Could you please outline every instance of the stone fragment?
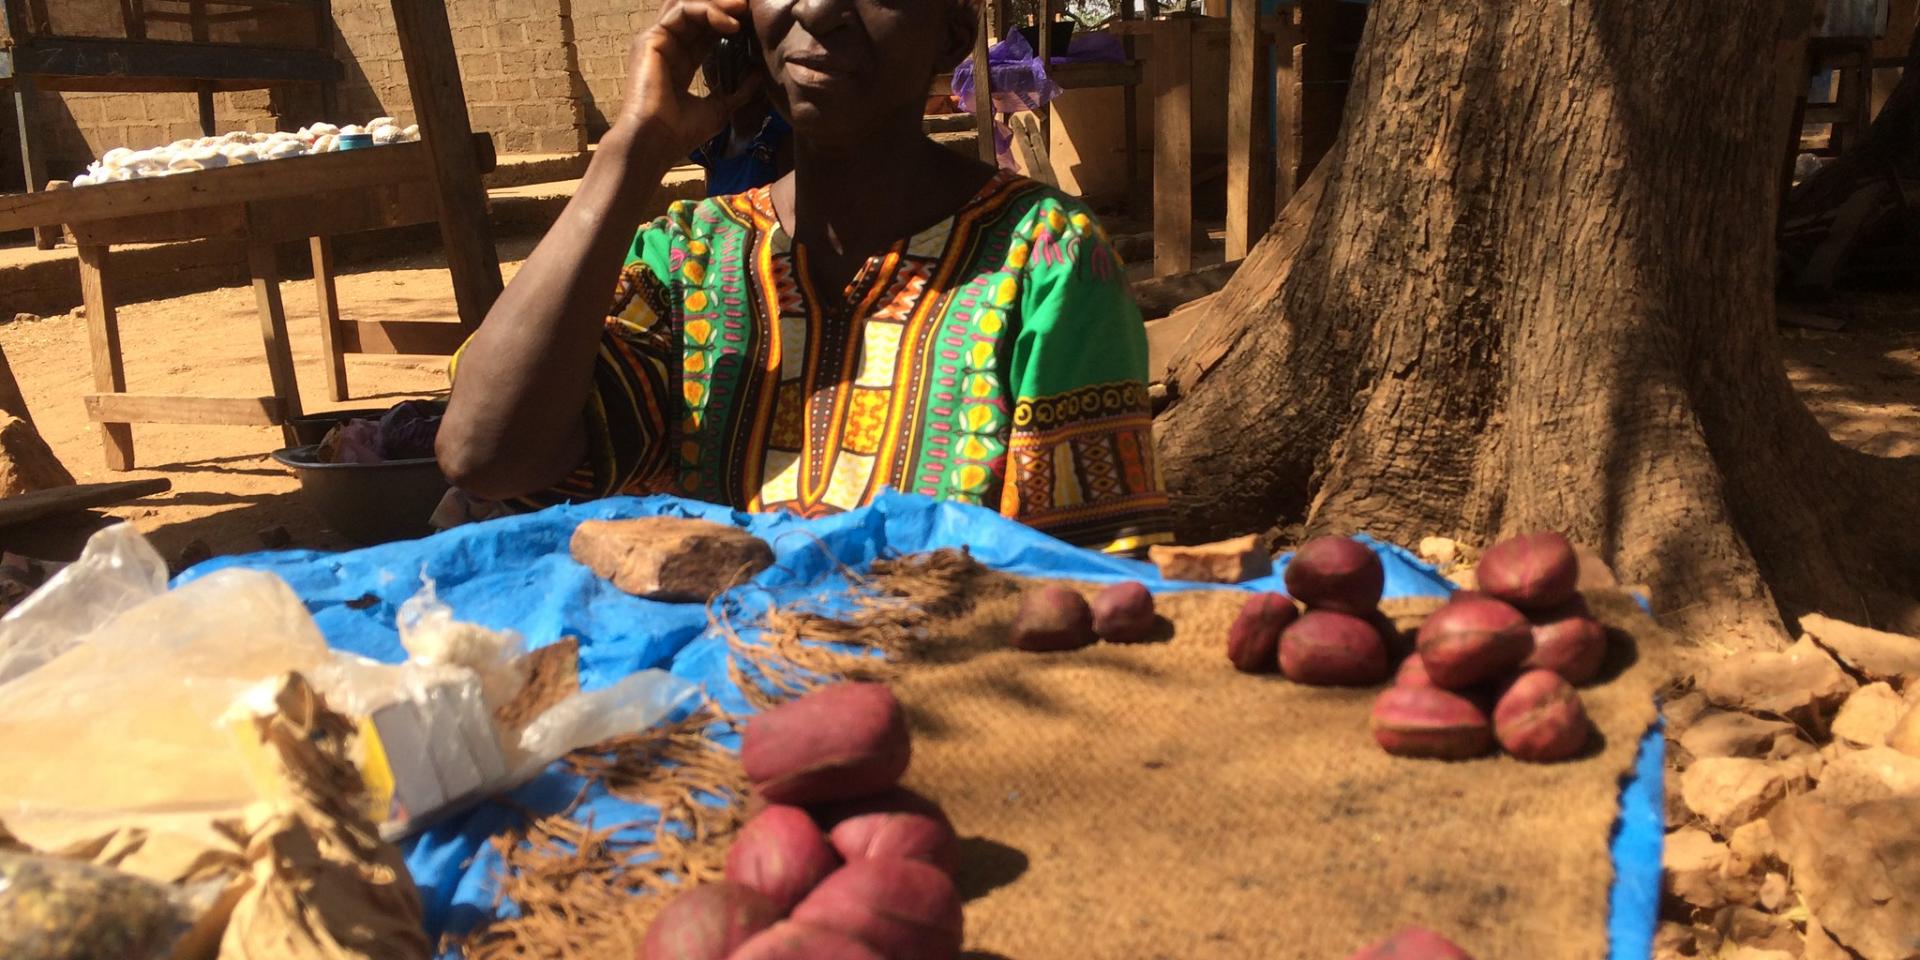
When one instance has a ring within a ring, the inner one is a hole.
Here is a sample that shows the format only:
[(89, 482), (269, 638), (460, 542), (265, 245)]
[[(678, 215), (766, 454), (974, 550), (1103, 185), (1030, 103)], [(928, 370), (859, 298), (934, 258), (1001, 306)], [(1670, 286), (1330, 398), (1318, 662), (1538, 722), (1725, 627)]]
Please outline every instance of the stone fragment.
[(1669, 834), (1663, 847), (1662, 864), (1669, 893), (1691, 906), (1703, 910), (1712, 910), (1732, 903), (1749, 901), (1757, 894), (1757, 886), (1745, 877), (1729, 872), (1730, 853), (1727, 846), (1705, 831), (1694, 827), (1684, 827)]
[(1867, 628), (1817, 614), (1801, 617), (1800, 626), (1811, 639), (1831, 652), (1844, 665), (1871, 681), (1897, 681), (1905, 685), (1920, 680), (1920, 638)]
[(1718, 932), (1710, 928), (1669, 921), (1660, 924), (1656, 932), (1653, 945), (1653, 960), (1688, 960), (1692, 958), (1712, 958), (1718, 953), (1722, 942)]
[(1269, 575), (1273, 572), (1272, 559), (1254, 534), (1233, 539), (1197, 546), (1153, 546), (1149, 548), (1149, 556), (1164, 578), (1184, 581), (1233, 584)]
[(1785, 797), (1790, 777), (1775, 764), (1768, 761), (1744, 758), (1708, 758), (1698, 760), (1683, 773), (1681, 780), (1681, 795), (1688, 808), (1723, 835), (1766, 814), (1771, 807)]
[(1851, 751), (1827, 764), (1816, 792), (1826, 802), (1845, 805), (1892, 798), (1920, 798), (1920, 759), (1884, 746)]
[(1752, 866), (1768, 864), (1774, 862), (1777, 856), (1777, 845), (1768, 820), (1760, 819), (1736, 828), (1728, 838), (1728, 848), (1731, 857), (1744, 873)]
[(1758, 902), (1765, 909), (1771, 912), (1777, 912), (1790, 901), (1791, 895), (1787, 879), (1782, 873), (1768, 872), (1763, 878), (1758, 890)]
[(1824, 930), (1817, 917), (1809, 917), (1806, 927), (1802, 960), (1855, 960), (1854, 955), (1839, 944)]
[(1455, 540), (1446, 537), (1431, 536), (1420, 539), (1416, 553), (1425, 561), (1443, 570), (1462, 559), (1465, 552), (1463, 546)]
[(1719, 757), (1761, 757), (1768, 754), (1780, 733), (1794, 731), (1793, 725), (1780, 721), (1767, 720), (1741, 712), (1713, 710), (1699, 717), (1679, 739), (1680, 746), (1696, 759)]
[(1899, 695), (1889, 683), (1875, 682), (1862, 687), (1851, 695), (1834, 718), (1831, 731), (1836, 738), (1863, 746), (1878, 746), (1886, 744), (1902, 714), (1904, 706)]
[(1659, 707), (1666, 724), (1668, 737), (1678, 740), (1701, 718), (1708, 715), (1712, 708), (1704, 693), (1696, 690), (1663, 701)]
[(1754, 713), (1778, 715), (1819, 729), (1858, 684), (1821, 648), (1805, 637), (1785, 651), (1756, 654), (1723, 660), (1710, 667), (1701, 678), (1701, 688), (1712, 702), (1722, 707)]
[(1905, 707), (1905, 712), (1888, 735), (1886, 741), (1888, 746), (1909, 756), (1920, 757), (1920, 704)]
[(1579, 564), (1579, 576), (1576, 587), (1582, 592), (1619, 588), (1620, 584), (1614, 571), (1595, 550), (1577, 543), (1575, 549)]
[(623, 591), (643, 598), (667, 601), (704, 602), (717, 593), (746, 581), (773, 563), (773, 552), (765, 542), (735, 527), (689, 518), (655, 517), (629, 520), (585, 521), (576, 528), (571, 540), (572, 557)]
[(1916, 825), (1920, 823), (1920, 798), (1881, 800), (1849, 805), (1828, 802), (1817, 793), (1786, 801), (1769, 817), (1799, 899), (1830, 939), (1868, 960), (1905, 960), (1920, 955), (1920, 856), (1915, 855)]
[(1802, 937), (1790, 921), (1745, 905), (1734, 905), (1722, 909), (1715, 917), (1715, 925), (1728, 944), (1742, 948), (1766, 951), (1781, 951), (1792, 957), (1801, 947)]

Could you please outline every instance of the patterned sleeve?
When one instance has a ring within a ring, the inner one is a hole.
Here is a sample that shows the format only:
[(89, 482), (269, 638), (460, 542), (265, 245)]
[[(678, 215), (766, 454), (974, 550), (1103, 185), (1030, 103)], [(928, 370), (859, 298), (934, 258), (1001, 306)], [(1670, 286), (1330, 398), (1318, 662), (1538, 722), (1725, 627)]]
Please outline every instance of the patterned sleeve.
[(1026, 245), (1020, 321), (1009, 368), (1014, 409), (1000, 513), (1066, 541), (1115, 553), (1138, 553), (1151, 544), (1171, 541), (1170, 515), (1153, 448), (1145, 327), (1126, 288), (1122, 267), (1100, 227), (1082, 207), (1059, 198), (1049, 198), (1024, 219), (1015, 246)]
[[(673, 238), (679, 233), (667, 217), (639, 230), (621, 274), (604, 325), (585, 415), (589, 443), (585, 460), (553, 488), (514, 500), (513, 507), (528, 509), (611, 496), (643, 485), (662, 471), (668, 460), (671, 424), (669, 415), (678, 396), (680, 377), (677, 312), (671, 308), (674, 300), (665, 281)], [(452, 373), (457, 376), (459, 355), (455, 355)]]

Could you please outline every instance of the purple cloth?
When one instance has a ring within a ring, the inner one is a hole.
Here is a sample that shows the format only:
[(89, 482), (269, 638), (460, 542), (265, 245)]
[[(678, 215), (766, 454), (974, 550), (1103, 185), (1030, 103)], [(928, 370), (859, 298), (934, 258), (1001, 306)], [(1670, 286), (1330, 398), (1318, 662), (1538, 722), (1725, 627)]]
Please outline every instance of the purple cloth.
[[(988, 51), (991, 109), (998, 115), (1037, 110), (1059, 96), (1063, 89), (1049, 77), (1047, 67), (1021, 33), (1016, 28)], [(1074, 33), (1066, 50), (1050, 57), (1053, 64), (1100, 62), (1125, 62), (1124, 47), (1118, 37), (1104, 32)], [(973, 111), (974, 63), (970, 57), (957, 66), (952, 75), (951, 90), (963, 113)], [(996, 117), (994, 125), (996, 148), (1002, 167), (1012, 168), (1011, 130)]]

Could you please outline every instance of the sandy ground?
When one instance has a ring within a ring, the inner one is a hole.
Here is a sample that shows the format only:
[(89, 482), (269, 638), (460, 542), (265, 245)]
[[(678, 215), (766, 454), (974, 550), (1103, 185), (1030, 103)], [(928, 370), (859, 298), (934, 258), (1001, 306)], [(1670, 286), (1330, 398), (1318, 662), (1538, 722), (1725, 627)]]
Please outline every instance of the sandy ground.
[[(86, 418), (80, 397), (93, 391), (84, 321), (65, 316), (0, 326), (0, 339), (43, 435), (81, 482), (159, 475), (171, 479), (173, 491), (105, 512), (137, 523), (171, 561), (197, 541), (216, 554), (258, 551), (263, 535), (284, 528), (296, 546), (333, 549), (351, 546), (308, 510), (293, 479), (266, 455), (281, 444), (278, 428), (137, 425), (134, 429), (137, 470), (129, 476), (105, 470), (97, 429)], [(1849, 324), (1843, 333), (1783, 327), (1783, 343), (1792, 377), (1818, 418), (1842, 441), (1877, 455), (1920, 455), (1920, 295), (1862, 294), (1821, 309)], [(263, 395), (269, 391), (251, 290), (235, 288), (128, 306), (120, 312), (131, 392)], [(384, 405), (445, 390), (445, 360), (437, 358), (351, 357), (347, 363), (352, 400), (340, 405), (325, 401), (313, 284), (301, 280), (283, 285), (299, 377), (307, 410)], [(424, 255), (358, 269), (339, 280), (343, 310), (350, 318), (449, 319), (453, 313), (450, 283), (437, 258)], [(95, 524), (70, 517), (5, 532), (7, 548), (48, 557), (72, 554)], [(509, 277), (532, 246), (530, 238), (504, 242), (500, 253)]]

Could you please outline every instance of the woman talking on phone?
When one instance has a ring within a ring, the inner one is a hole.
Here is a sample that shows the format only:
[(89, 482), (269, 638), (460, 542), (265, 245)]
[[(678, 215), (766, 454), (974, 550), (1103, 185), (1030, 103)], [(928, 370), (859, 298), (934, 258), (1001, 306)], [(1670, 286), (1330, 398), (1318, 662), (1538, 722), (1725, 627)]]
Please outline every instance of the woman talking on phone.
[[(750, 510), (786, 510), (810, 517), (859, 507), (885, 487), (983, 506), (1073, 543), (1129, 553), (1168, 537), (1168, 512), (1152, 449), (1144, 327), (1126, 291), (1120, 263), (1088, 210), (1058, 192), (955, 154), (925, 137), (920, 115), (933, 79), (971, 51), (979, 16), (972, 0), (668, 0), (658, 22), (634, 41), (622, 114), (600, 145), (579, 191), (456, 360), (454, 390), (437, 445), (443, 471), (465, 495), (532, 506), (619, 494), (671, 493)], [(640, 225), (664, 173), (762, 90), (794, 129), (793, 170), (769, 185), (736, 195), (678, 204), (653, 223)], [(718, 41), (750, 31), (765, 68), (728, 95), (693, 95), (692, 82)]]

